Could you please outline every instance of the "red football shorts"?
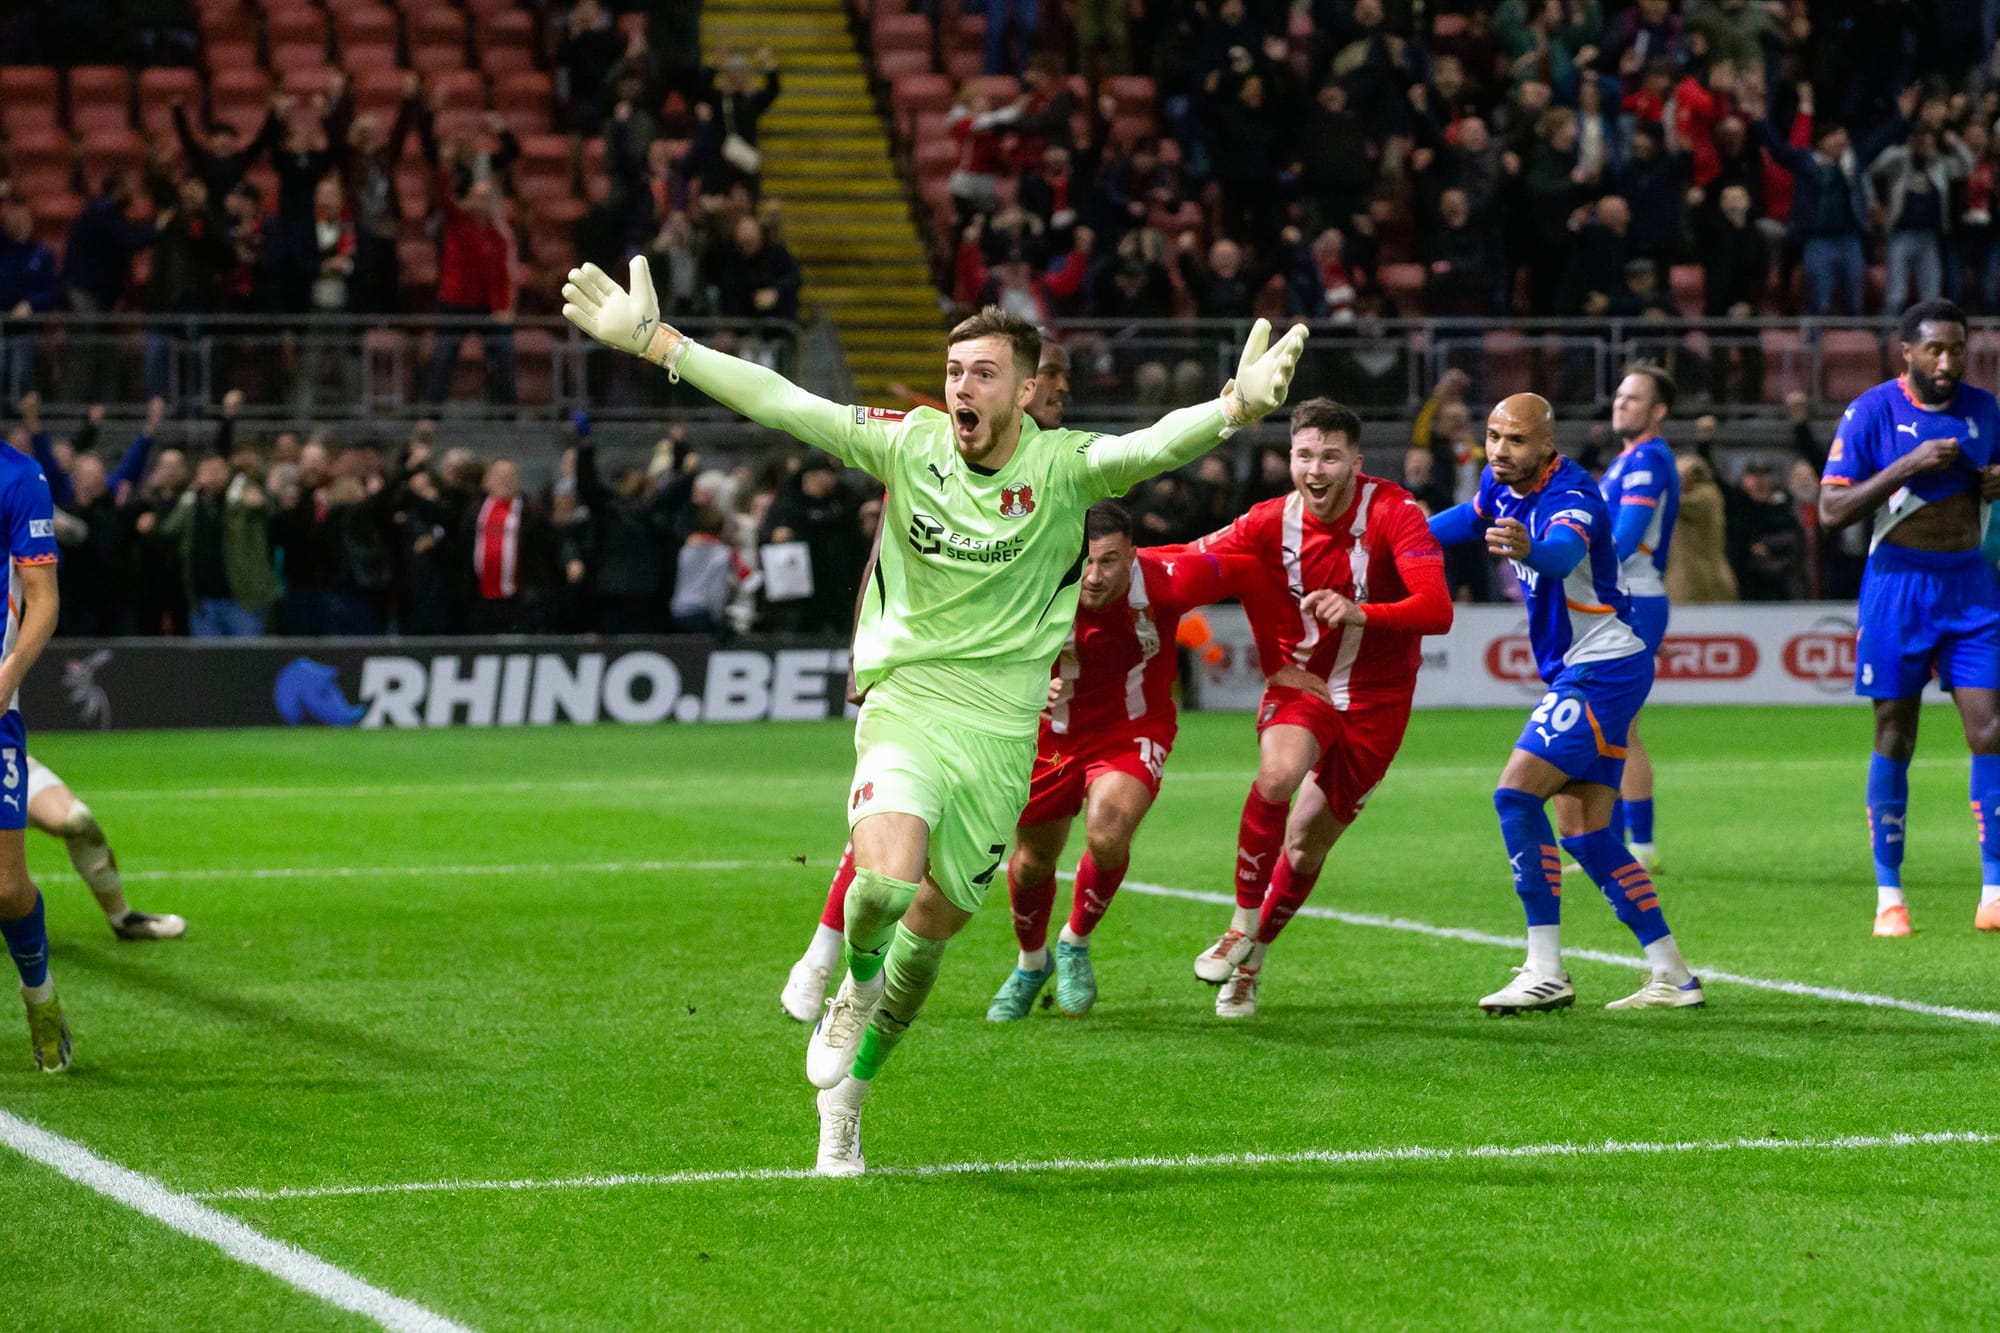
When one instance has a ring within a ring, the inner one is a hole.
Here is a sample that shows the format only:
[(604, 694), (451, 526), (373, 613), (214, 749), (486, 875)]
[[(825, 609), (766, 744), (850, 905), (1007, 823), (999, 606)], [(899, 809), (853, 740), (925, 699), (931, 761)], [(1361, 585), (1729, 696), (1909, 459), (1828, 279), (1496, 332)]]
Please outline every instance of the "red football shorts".
[(1313, 735), (1323, 754), (1313, 776), (1327, 799), (1330, 815), (1342, 824), (1352, 824), (1386, 774), (1399, 749), (1412, 711), (1408, 703), (1353, 707), (1342, 712), (1309, 692), (1287, 688), (1267, 688), (1258, 715), (1258, 733), (1275, 724), (1302, 727)]
[(1018, 823), (1023, 828), (1076, 816), (1083, 808), (1089, 786), (1107, 773), (1124, 773), (1146, 785), (1149, 794), (1157, 798), (1164, 764), (1170, 751), (1177, 727), (1142, 721), (1126, 727), (1084, 735), (1058, 735), (1043, 727), (1032, 772), (1029, 799)]

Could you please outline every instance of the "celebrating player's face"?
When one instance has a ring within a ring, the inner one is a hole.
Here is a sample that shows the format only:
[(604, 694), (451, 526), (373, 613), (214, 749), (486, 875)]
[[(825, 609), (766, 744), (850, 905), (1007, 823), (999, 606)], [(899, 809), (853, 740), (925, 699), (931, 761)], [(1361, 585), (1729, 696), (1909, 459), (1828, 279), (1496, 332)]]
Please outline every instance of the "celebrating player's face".
[(1122, 534), (1114, 534), (1090, 541), (1086, 554), (1079, 589), (1079, 604), (1086, 609), (1096, 610), (1125, 596), (1129, 587), (1135, 549), (1131, 540)]
[(1647, 374), (1635, 373), (1624, 376), (1615, 393), (1612, 407), (1611, 426), (1614, 433), (1628, 443), (1641, 440), (1651, 435), (1656, 427), (1655, 410), (1659, 404), (1655, 383)]
[(1344, 432), (1326, 432), (1314, 427), (1306, 427), (1295, 431), (1291, 437), (1290, 476), (1314, 518), (1329, 520), (1343, 509), (1351, 497), (1354, 478), (1359, 466), (1359, 450)]
[(954, 444), (964, 460), (977, 465), (1017, 438), (1019, 416), (1034, 396), (1036, 380), (1022, 375), (1016, 365), (1011, 344), (1006, 338), (993, 336), (968, 339), (949, 348), (944, 396), (954, 421)]
[(1489, 418), (1486, 440), (1486, 448), (1493, 478), (1502, 484), (1517, 487), (1530, 486), (1555, 456), (1552, 412), (1546, 400), (1535, 394), (1518, 394), (1505, 399), (1495, 407)]
[(1069, 374), (1070, 358), (1066, 349), (1057, 344), (1045, 343), (1035, 378), (1036, 390), (1027, 411), (1041, 429), (1052, 430), (1062, 427), (1070, 392)]
[(1918, 326), (1919, 338), (1915, 343), (1903, 343), (1902, 348), (1908, 370), (1908, 382), (1920, 402), (1936, 405), (1948, 401), (1956, 391), (1964, 373), (1967, 357), (1967, 337), (1964, 325), (1948, 320), (1928, 320)]

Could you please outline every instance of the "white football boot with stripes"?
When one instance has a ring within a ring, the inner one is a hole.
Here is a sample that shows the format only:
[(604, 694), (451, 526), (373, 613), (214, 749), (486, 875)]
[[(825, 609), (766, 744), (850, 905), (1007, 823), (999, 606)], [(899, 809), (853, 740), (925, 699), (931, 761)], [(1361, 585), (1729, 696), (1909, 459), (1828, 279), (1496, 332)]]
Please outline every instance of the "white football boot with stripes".
[(1507, 986), (1479, 1000), (1479, 1008), (1490, 1015), (1508, 1015), (1526, 1012), (1540, 1012), (1566, 1008), (1574, 1003), (1575, 993), (1567, 973), (1537, 973), (1524, 966), (1514, 968), (1514, 978)]

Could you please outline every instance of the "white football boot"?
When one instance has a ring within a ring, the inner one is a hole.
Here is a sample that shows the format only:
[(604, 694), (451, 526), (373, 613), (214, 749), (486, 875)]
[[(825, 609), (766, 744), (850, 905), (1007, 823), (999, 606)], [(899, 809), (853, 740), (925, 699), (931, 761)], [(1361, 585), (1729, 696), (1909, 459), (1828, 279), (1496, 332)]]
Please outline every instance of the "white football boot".
[(1568, 973), (1545, 974), (1534, 972), (1524, 966), (1513, 969), (1515, 977), (1507, 986), (1479, 1000), (1479, 1008), (1490, 1015), (1508, 1015), (1526, 1012), (1550, 1011), (1568, 1007), (1574, 1003), (1575, 995)]
[(1684, 984), (1672, 983), (1663, 973), (1655, 972), (1644, 986), (1631, 995), (1608, 1003), (1605, 1008), (1615, 1010), (1666, 1008), (1705, 1008), (1705, 997), (1699, 978), (1692, 977)]
[(1232, 927), (1194, 961), (1194, 970), (1197, 978), (1208, 984), (1220, 986), (1229, 981), (1239, 965), (1250, 955), (1255, 943), (1254, 937)]
[(812, 1085), (824, 1089), (833, 1088), (848, 1076), (863, 1036), (883, 996), (885, 983), (881, 976), (864, 986), (857, 984), (850, 972), (845, 978), (811, 1035), (806, 1056), (807, 1076)]
[(820, 1132), (815, 1170), (819, 1175), (831, 1177), (852, 1177), (864, 1174), (865, 1164), (860, 1135), (862, 1100), (867, 1088), (866, 1083), (848, 1078), (839, 1085), (816, 1093), (816, 1104), (820, 1119)]
[(801, 1023), (814, 1023), (823, 1012), (826, 988), (830, 971), (828, 967), (815, 964), (806, 958), (802, 958), (791, 968), (787, 982), (781, 994), (781, 1005), (786, 1015)]
[(1218, 990), (1215, 1011), (1218, 1018), (1227, 1019), (1253, 1017), (1257, 1010), (1261, 968), (1236, 967), (1228, 981)]

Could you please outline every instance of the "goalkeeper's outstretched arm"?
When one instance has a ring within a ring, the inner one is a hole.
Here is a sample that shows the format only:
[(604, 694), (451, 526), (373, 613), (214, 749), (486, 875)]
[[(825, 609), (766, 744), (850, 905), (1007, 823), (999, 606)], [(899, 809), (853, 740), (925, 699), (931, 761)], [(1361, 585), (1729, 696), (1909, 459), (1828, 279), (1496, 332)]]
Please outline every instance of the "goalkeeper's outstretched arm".
[(624, 290), (592, 263), (571, 271), (562, 291), (564, 316), (597, 341), (645, 359), (665, 369), (671, 378), (689, 383), (731, 410), (880, 476), (891, 433), (890, 423), (809, 393), (774, 371), (694, 342), (660, 319), (657, 297), (644, 255), (631, 259), (629, 290)]
[(1142, 479), (1189, 464), (1240, 428), (1262, 418), (1284, 402), (1308, 332), (1303, 325), (1294, 325), (1274, 347), (1269, 344), (1271, 325), (1262, 318), (1255, 323), (1239, 363), (1238, 372), (1215, 401), (1171, 412), (1150, 427), (1122, 436), (1099, 439), (1091, 444), (1086, 457), (1101, 495), (1122, 495)]

